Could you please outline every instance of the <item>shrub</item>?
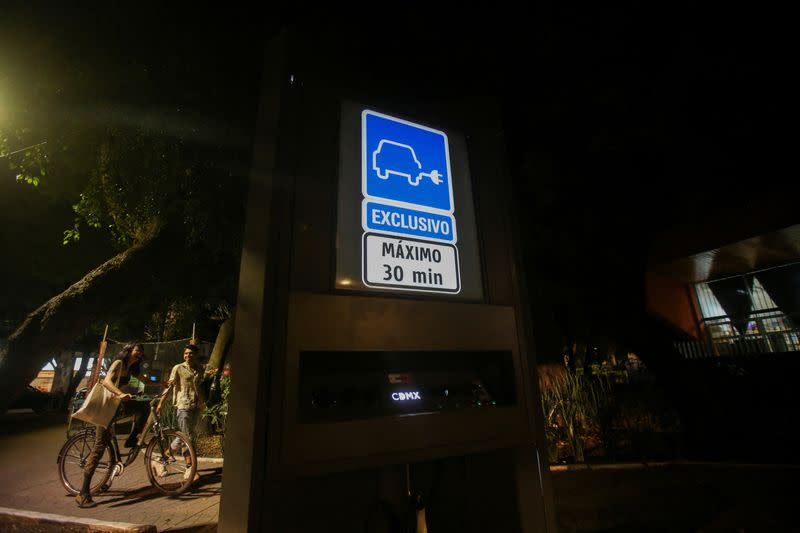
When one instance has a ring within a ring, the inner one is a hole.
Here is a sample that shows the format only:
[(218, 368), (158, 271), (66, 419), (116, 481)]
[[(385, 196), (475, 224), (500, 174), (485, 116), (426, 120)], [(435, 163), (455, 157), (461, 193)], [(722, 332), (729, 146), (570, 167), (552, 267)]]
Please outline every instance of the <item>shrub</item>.
[(542, 409), (545, 420), (545, 434), (548, 441), (548, 457), (551, 462), (556, 462), (565, 455), (572, 457), (575, 462), (585, 462), (587, 454), (602, 455), (614, 461), (620, 453), (637, 459), (671, 457), (680, 453), (680, 422), (675, 411), (657, 386), (652, 374), (637, 370), (636, 375), (613, 370), (608, 372), (599, 367), (592, 373), (573, 371), (567, 367), (542, 365), (539, 374)]
[(551, 461), (557, 457), (557, 447), (552, 446), (552, 442), (566, 441), (571, 449), (575, 461), (581, 463), (585, 461), (586, 443), (590, 436), (602, 434), (601, 422), (608, 418), (613, 405), (613, 398), (610, 384), (604, 376), (580, 375), (565, 368), (565, 371), (557, 375), (549, 375), (547, 380), (541, 380), (541, 398)]
[(202, 415), (203, 419), (208, 420), (212, 428), (215, 433), (224, 435), (226, 428), (228, 409), (228, 399), (230, 392), (230, 376), (224, 376), (219, 380), (220, 388), (220, 401), (212, 405), (208, 406), (203, 410)]

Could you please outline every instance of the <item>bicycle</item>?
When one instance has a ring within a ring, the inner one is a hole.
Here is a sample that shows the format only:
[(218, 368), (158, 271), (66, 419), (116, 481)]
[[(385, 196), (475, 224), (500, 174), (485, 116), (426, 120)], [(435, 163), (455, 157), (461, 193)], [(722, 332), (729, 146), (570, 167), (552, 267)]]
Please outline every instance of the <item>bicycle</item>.
[[(148, 443), (134, 446), (126, 455), (120, 452), (113, 423), (110, 428), (110, 443), (105, 452), (98, 463), (90, 490), (93, 496), (109, 489), (114, 479), (122, 475), (125, 469), (133, 463), (141, 450), (145, 448), (144, 458), (145, 468), (151, 485), (164, 494), (171, 496), (177, 496), (188, 490), (194, 481), (197, 469), (197, 460), (194, 448), (188, 436), (174, 429), (163, 427), (156, 412), (156, 406), (171, 389), (170, 385), (163, 393), (150, 401), (150, 415), (141, 435), (146, 435), (151, 429), (153, 434)], [(69, 494), (78, 495), (83, 481), (84, 467), (95, 444), (95, 427), (87, 427), (67, 439), (59, 452), (57, 462), (60, 481)], [(176, 449), (182, 453), (179, 460), (172, 451)], [(171, 446), (177, 440), (178, 446)]]

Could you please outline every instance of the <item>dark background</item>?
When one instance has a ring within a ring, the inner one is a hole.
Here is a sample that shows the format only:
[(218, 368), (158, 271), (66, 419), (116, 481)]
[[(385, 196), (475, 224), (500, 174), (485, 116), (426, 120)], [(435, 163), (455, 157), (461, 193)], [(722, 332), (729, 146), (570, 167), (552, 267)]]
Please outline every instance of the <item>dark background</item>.
[[(794, 180), (779, 165), (786, 63), (779, 12), (628, 4), (584, 8), (539, 6), (529, 11), (448, 14), (427, 12), (380, 21), (338, 13), (295, 13), (112, 6), (98, 8), (5, 7), (0, 34), (3, 90), (23, 94), (31, 84), (54, 83), (63, 87), (60, 108), (44, 112), (81, 114), (89, 121), (119, 121), (143, 113), (174, 132), (192, 131), (207, 143), (233, 145), (242, 157), (221, 163), (247, 173), (265, 39), (281, 25), (308, 24), (337, 29), (376, 79), (397, 69), (381, 58), (398, 53), (408, 58), (409, 92), (423, 79), (427, 90), (440, 79), (463, 84), (465, 91), (496, 95), (504, 110), (504, 128), (520, 208), (519, 225), (541, 322), (565, 332), (578, 328), (585, 337), (613, 337), (637, 344), (636, 331), (642, 329), (644, 269), (651, 243), (664, 231), (680, 225), (699, 225), (719, 214), (773, 211), (788, 203), (785, 190)], [(14, 319), (65, 286), (110, 252), (91, 234), (71, 249), (60, 246), (61, 231), (70, 224), (77, 187), (51, 194), (26, 190), (16, 183), (2, 183), (2, 312)], [(557, 358), (558, 337), (540, 349), (540, 359)]]
[[(341, 12), (262, 12), (244, 9), (130, 6), (112, 3), (101, 7), (3, 6), (0, 15), (0, 99), (24, 98), (34, 86), (58, 85), (60, 97), (42, 104), (41, 113), (120, 124), (144, 116), (158, 127), (215, 147), (225, 146), (230, 157), (217, 163), (242, 177), (249, 171), (265, 41), (281, 27), (297, 24), (324, 29), (352, 51), (350, 60), (363, 61), (365, 76), (393, 79), (398, 68), (409, 69), (408, 93), (412, 94), (423, 79), (427, 91), (443, 99), (458, 97), (443, 87), (463, 86), (464, 92), (496, 98), (504, 114), (499, 134), (505, 136), (518, 205), (516, 227), (523, 245), (539, 361), (559, 362), (567, 338), (637, 353), (668, 382), (684, 370), (672, 364), (672, 332), (651, 318), (645, 310), (644, 279), (652, 251), (669, 232), (682, 231), (687, 235), (715, 232), (707, 240), (721, 245), (778, 227), (794, 212), (796, 173), (783, 155), (789, 150), (788, 79), (795, 61), (789, 59), (784, 14), (753, 6), (740, 9), (632, 2), (591, 7), (538, 5), (528, 11), (513, 12), (498, 8), (484, 12), (432, 13), (428, 10), (354, 17)], [(78, 244), (62, 247), (62, 231), (70, 226), (81, 183), (48, 182), (35, 191), (5, 178), (0, 187), (0, 319), (14, 323), (113, 253), (105, 239), (88, 231)], [(672, 250), (676, 257), (702, 251), (688, 245)], [(385, 60), (388, 56), (406, 58), (399, 66)]]

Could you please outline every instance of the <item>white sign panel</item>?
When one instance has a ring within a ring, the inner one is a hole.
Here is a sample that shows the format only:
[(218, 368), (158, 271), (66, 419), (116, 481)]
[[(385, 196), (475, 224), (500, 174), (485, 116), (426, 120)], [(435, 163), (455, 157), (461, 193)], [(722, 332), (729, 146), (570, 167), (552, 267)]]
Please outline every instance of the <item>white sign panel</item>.
[(366, 286), (429, 292), (449, 292), (456, 293), (460, 291), (459, 261), (456, 247), (453, 245), (408, 238), (398, 238), (382, 235), (368, 233), (364, 235), (363, 252), (363, 281)]

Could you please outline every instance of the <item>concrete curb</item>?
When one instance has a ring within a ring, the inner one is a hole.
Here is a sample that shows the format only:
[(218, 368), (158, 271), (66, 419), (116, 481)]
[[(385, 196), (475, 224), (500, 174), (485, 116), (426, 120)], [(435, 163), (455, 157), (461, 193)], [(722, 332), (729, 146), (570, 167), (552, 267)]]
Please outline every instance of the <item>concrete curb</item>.
[(224, 462), (224, 458), (208, 457), (199, 457), (197, 458), (198, 462), (203, 462), (219, 464), (223, 464)]
[(632, 470), (654, 468), (661, 468), (671, 466), (699, 466), (725, 468), (746, 469), (751, 469), (755, 468), (762, 469), (800, 469), (800, 465), (770, 464), (754, 464), (734, 463), (691, 461), (669, 461), (667, 462), (616, 463), (608, 464), (582, 464), (552, 465), (549, 467), (551, 472), (555, 472), (605, 470)]
[(134, 524), (119, 522), (104, 521), (93, 519), (27, 511), (0, 507), (0, 531), (4, 532), (57, 533), (158, 533), (155, 525)]
[(627, 463), (605, 464), (579, 464), (557, 465), (552, 465), (549, 467), (551, 472), (579, 471), (584, 470), (631, 470), (657, 467), (661, 467), (673, 464), (678, 464), (682, 465), (688, 463), (676, 463), (655, 462), (651, 463)]

